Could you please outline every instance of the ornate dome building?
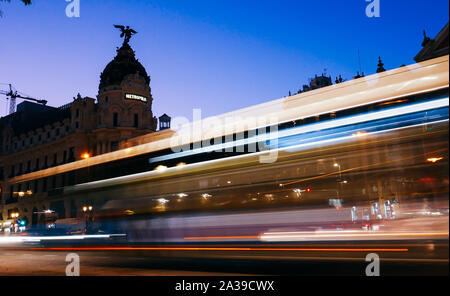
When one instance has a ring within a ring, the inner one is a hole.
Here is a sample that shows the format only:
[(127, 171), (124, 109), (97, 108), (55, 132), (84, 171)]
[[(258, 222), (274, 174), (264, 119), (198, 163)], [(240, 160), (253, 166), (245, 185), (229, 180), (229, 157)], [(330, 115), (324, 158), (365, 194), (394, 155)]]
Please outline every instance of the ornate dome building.
[(150, 78), (147, 74), (146, 69), (142, 65), (135, 57), (135, 53), (128, 44), (124, 44), (122, 47), (117, 50), (117, 55), (105, 68), (100, 77), (101, 79), (99, 87), (100, 91), (105, 88), (112, 86), (117, 86), (121, 84), (126, 75), (138, 73), (145, 79), (147, 84), (151, 83), (150, 82)]
[(99, 91), (97, 96), (98, 102), (98, 118), (97, 129), (93, 131), (97, 138), (97, 145), (96, 150), (98, 154), (117, 149), (119, 143), (127, 139), (149, 133), (155, 131), (157, 127), (157, 119), (153, 116), (152, 109), (152, 104), (153, 100), (150, 85), (150, 78), (142, 64), (136, 59), (135, 54), (128, 42), (124, 42), (121, 48), (117, 49), (117, 55), (105, 68), (100, 77)]
[[(149, 75), (141, 63), (136, 59), (135, 54), (129, 44), (129, 40), (134, 30), (117, 25), (122, 31), (122, 35), (125, 39), (113, 60), (109, 62), (101, 74), (97, 98), (83, 97), (79, 94), (69, 103), (58, 108), (27, 102), (19, 104), (16, 112), (0, 119), (0, 229), (2, 220), (9, 221), (13, 218), (12, 214), (17, 213), (21, 219), (26, 219), (30, 225), (44, 224), (50, 219), (74, 218), (78, 215), (82, 202), (68, 199), (62, 196), (57, 189), (72, 185), (79, 181), (69, 173), (65, 175), (36, 179), (32, 181), (22, 181), (33, 173), (39, 175), (41, 171), (83, 159), (118, 150), (131, 139), (153, 133), (157, 128), (157, 121), (152, 112), (152, 99)], [(28, 198), (21, 198), (18, 193), (30, 192)], [(45, 211), (50, 209), (54, 212), (51, 216)]]

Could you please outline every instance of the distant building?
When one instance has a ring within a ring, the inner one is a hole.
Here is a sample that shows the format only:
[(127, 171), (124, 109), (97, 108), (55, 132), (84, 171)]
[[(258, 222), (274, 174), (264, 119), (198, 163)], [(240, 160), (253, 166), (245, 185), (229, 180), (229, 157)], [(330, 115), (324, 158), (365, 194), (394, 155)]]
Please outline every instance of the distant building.
[(309, 85), (303, 85), (302, 89), (297, 92), (300, 93), (305, 92), (324, 87), (332, 85), (332, 80), (331, 76), (328, 77), (323, 74), (320, 76), (315, 75), (315, 77), (311, 79), (310, 80)]
[(150, 86), (150, 78), (141, 63), (135, 57), (135, 53), (127, 43), (117, 50), (117, 55), (105, 68), (101, 75), (97, 99), (79, 95), (71, 102), (59, 108), (44, 106), (29, 102), (19, 104), (16, 112), (0, 119), (0, 221), (12, 218), (10, 213), (19, 212), (21, 217), (27, 219), (33, 226), (45, 219), (42, 213), (48, 209), (57, 210), (60, 218), (70, 216), (77, 211), (77, 206), (60, 201), (54, 202), (48, 193), (50, 188), (59, 188), (71, 183), (70, 177), (61, 179), (47, 178), (18, 185), (10, 185), (9, 180), (20, 175), (117, 150), (129, 139), (155, 132), (157, 128), (157, 121), (152, 112), (153, 99)]
[(382, 61), (380, 56), (379, 59), (379, 64), (378, 62), (376, 73), (386, 72), (385, 71), (387, 70), (384, 67), (384, 63)]
[(353, 79), (358, 79), (364, 77), (365, 77), (365, 75), (363, 71), (360, 75), (359, 70), (356, 75), (356, 76), (353, 77)]
[(164, 113), (163, 115), (159, 117), (159, 129), (160, 131), (168, 129), (170, 129), (171, 125), (171, 117)]
[(443, 28), (436, 36), (433, 40), (427, 37), (424, 30), (424, 39), (422, 43), (422, 50), (413, 58), (417, 62), (421, 62), (430, 59), (435, 58), (449, 54), (449, 22)]

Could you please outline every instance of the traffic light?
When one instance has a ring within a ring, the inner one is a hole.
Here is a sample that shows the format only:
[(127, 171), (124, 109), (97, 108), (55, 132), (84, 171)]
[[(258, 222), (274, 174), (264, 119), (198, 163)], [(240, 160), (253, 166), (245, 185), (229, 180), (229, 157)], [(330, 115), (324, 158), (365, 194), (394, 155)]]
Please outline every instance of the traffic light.
[(311, 188), (309, 187), (307, 187), (306, 190), (307, 192), (311, 192)]

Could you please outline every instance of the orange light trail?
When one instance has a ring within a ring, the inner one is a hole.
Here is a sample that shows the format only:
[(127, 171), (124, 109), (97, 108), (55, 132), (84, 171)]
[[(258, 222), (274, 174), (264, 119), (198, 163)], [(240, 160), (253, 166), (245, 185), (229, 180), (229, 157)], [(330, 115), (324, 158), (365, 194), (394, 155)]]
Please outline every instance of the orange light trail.
[(217, 239), (258, 239), (261, 237), (257, 236), (213, 236), (209, 237), (184, 237), (185, 240), (200, 240)]
[(50, 247), (48, 248), (30, 248), (30, 250), (44, 250), (67, 251), (116, 251), (132, 250), (153, 251), (284, 251), (309, 252), (307, 251), (316, 252), (408, 252), (408, 248), (264, 248), (242, 247), (78, 247), (80, 248), (72, 247)]
[(387, 102), (379, 104), (377, 105), (380, 106), (394, 104), (401, 103), (407, 101), (406, 99), (401, 99), (403, 100), (397, 100), (389, 102)]

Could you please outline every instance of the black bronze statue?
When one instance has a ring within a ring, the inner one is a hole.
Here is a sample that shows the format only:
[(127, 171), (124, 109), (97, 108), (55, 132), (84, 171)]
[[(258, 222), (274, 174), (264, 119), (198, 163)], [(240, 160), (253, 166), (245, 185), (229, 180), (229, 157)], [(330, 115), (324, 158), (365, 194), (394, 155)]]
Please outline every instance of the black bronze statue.
[(129, 41), (132, 36), (133, 35), (137, 33), (136, 31), (132, 29), (128, 26), (127, 25), (125, 29), (125, 26), (121, 25), (114, 25), (114, 27), (120, 29), (121, 31), (121, 36), (119, 37), (123, 38), (124, 36), (124, 45), (129, 43)]

